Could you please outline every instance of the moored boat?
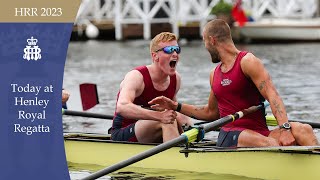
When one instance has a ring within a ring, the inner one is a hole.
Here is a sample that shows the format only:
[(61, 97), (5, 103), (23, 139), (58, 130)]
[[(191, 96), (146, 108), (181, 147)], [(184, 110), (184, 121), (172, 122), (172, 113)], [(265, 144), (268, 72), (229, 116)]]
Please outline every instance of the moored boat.
[(299, 20), (295, 19), (283, 19), (275, 18), (273, 19), (263, 19), (259, 21), (247, 22), (244, 27), (240, 27), (235, 23), (236, 27), (240, 32), (240, 34), (243, 38), (253, 40), (288, 40), (311, 41), (320, 41), (320, 18), (303, 19)]
[[(198, 172), (208, 172), (218, 174), (229, 174), (254, 178), (273, 179), (320, 179), (319, 165), (320, 163), (320, 146), (300, 146), (278, 147), (256, 148), (218, 148), (211, 142), (204, 143), (194, 143), (187, 150), (183, 145), (180, 147), (174, 147), (129, 166), (140, 168), (146, 168), (165, 169)], [(107, 136), (90, 135), (82, 134), (69, 134), (65, 136), (65, 145), (67, 161), (74, 166), (83, 164), (87, 165), (98, 166), (102, 168), (110, 166), (156, 146), (156, 144), (146, 144), (118, 142), (110, 141)]]

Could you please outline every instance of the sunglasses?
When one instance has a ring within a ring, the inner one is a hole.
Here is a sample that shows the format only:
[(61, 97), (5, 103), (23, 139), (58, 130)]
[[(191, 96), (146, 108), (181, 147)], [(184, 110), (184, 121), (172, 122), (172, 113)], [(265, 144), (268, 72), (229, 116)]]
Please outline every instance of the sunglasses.
[(175, 51), (178, 55), (181, 51), (181, 47), (177, 46), (167, 46), (165, 47), (164, 47), (155, 51), (155, 52), (162, 51), (166, 53), (167, 54), (171, 54)]

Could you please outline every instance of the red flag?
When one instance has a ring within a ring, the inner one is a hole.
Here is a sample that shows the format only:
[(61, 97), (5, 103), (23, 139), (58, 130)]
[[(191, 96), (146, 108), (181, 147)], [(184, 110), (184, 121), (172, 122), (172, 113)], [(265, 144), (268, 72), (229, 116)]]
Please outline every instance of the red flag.
[(240, 27), (242, 27), (245, 23), (247, 21), (247, 17), (246, 17), (245, 13), (241, 7), (241, 0), (237, 0), (233, 8), (232, 9), (232, 16), (236, 22), (238, 22)]

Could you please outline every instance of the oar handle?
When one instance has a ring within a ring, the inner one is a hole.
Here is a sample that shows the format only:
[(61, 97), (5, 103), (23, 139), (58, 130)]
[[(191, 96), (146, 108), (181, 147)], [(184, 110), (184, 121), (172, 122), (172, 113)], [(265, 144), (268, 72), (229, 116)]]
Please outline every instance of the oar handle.
[(63, 109), (62, 112), (64, 115), (79, 116), (83, 117), (96, 118), (107, 119), (111, 119), (112, 121), (113, 117), (114, 116), (101, 114), (96, 113), (84, 112), (80, 111), (76, 111)]
[(220, 121), (218, 122), (216, 121), (213, 122), (208, 124), (209, 125), (201, 125), (200, 128), (204, 130), (205, 133), (214, 130), (217, 126), (219, 122), (219, 125), (220, 126), (222, 126), (237, 119), (239, 119), (248, 114), (250, 114), (266, 107), (270, 105), (269, 102), (265, 101), (261, 104), (256, 106), (252, 106), (248, 108), (241, 111), (236, 112), (235, 114), (226, 116), (218, 120)]

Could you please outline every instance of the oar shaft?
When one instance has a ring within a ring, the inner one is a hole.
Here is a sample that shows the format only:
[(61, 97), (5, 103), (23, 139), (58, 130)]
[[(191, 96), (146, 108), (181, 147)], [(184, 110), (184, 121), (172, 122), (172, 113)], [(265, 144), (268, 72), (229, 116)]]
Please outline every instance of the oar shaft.
[(246, 115), (257, 111), (258, 110), (263, 108), (269, 105), (270, 104), (266, 103), (262, 105), (252, 106), (250, 108), (246, 109), (243, 110), (235, 113), (236, 114), (226, 116), (215, 121), (205, 125), (201, 125), (200, 128), (201, 128), (206, 132), (212, 131), (213, 130), (219, 126), (222, 126), (228, 123), (237, 119), (241, 118)]
[(113, 116), (109, 115), (100, 114), (87, 112), (78, 111), (68, 110), (63, 110), (63, 114), (66, 115), (76, 116), (87, 117), (94, 118), (109, 119), (113, 119)]
[(142, 160), (151, 156), (157, 154), (170, 148), (177, 145), (177, 144), (186, 142), (186, 140), (187, 140), (185, 136), (178, 136), (180, 137), (171, 140), (165, 143), (159, 145), (149, 150), (132, 157), (130, 159), (126, 160), (123, 161), (111, 166), (92, 174), (82, 179), (83, 180), (93, 180), (103, 176), (110, 173), (118, 170), (125, 167)]
[(217, 120), (205, 125), (201, 125), (200, 127), (204, 129), (203, 130), (206, 132), (209, 132), (216, 129), (218, 127), (220, 127), (232, 121), (233, 120), (231, 116), (227, 116), (222, 118), (221, 118), (218, 120)]
[(293, 120), (289, 120), (289, 122), (298, 122), (306, 124), (308, 124), (314, 128), (320, 128), (320, 123), (311, 121), (305, 121), (299, 120), (295, 120), (291, 119)]
[[(111, 115), (109, 115), (94, 113), (80, 111), (68, 110), (66, 109), (62, 109), (62, 111), (64, 115), (77, 116), (85, 117), (94, 118), (107, 119), (111, 119), (111, 120), (115, 117)], [(142, 108), (153, 110), (148, 107), (144, 107)]]
[[(303, 120), (289, 119), (289, 122), (298, 122), (311, 125), (314, 128), (320, 128), (320, 124), (319, 122), (315, 122), (308, 120)], [(276, 119), (268, 119), (268, 117), (266, 117), (267, 119), (267, 125), (270, 126), (277, 126), (277, 122)], [(211, 122), (206, 121), (203, 121), (201, 122), (196, 123), (193, 125), (198, 126), (203, 124), (207, 124)]]
[[(305, 124), (309, 124), (310, 125), (314, 128), (320, 128), (320, 123), (318, 122), (316, 122), (308, 120), (301, 120), (293, 119), (289, 119), (289, 122), (297, 122)], [(269, 126), (277, 126), (278, 124), (278, 123), (275, 117), (271, 115), (272, 116), (266, 116), (267, 124)]]

